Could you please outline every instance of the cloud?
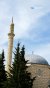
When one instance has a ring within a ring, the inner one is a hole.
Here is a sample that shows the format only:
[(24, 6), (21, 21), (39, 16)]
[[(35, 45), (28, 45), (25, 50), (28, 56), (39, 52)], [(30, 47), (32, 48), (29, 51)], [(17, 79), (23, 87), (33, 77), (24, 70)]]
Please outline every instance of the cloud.
[[(8, 21), (10, 24), (10, 19), (12, 15), (14, 16), (15, 28), (15, 32), (17, 36), (14, 37), (16, 38), (23, 37), (23, 35), (26, 35), (28, 30), (32, 30), (30, 28), (31, 25), (35, 26), (37, 25), (34, 25), (38, 23), (37, 19), (38, 21), (39, 17), (43, 16), (45, 14), (50, 11), (49, 8), (50, 7), (49, 3), (50, 1), (48, 0), (47, 1), (43, 0), (42, 1), (40, 0), (41, 1), (37, 0), (33, 1), (35, 0), (30, 1), (30, 0), (28, 1), (24, 0), (26, 1), (22, 0), (17, 1), (19, 0), (14, 0), (14, 2), (11, 1), (13, 0), (9, 1), (11, 0), (8, 1), (4, 0), (6, 1), (1, 0), (3, 1), (0, 1), (1, 2), (0, 5), (1, 14), (0, 15), (1, 18), (0, 19), (3, 20), (1, 23), (2, 26), (4, 22), (5, 27), (4, 25), (4, 30), (5, 32), (4, 33), (8, 34), (7, 33), (9, 29), (8, 28), (8, 24), (9, 26)], [(32, 11), (30, 8), (32, 5), (34, 8)], [(3, 29), (3, 26), (0, 28)], [(7, 25), (7, 29), (5, 28)]]
[[(16, 23), (15, 30), (17, 36), (16, 38), (23, 37), (23, 35), (26, 35), (29, 30), (31, 31), (31, 27), (33, 27), (34, 32), (35, 30), (38, 31), (38, 28), (34, 29), (34, 27), (36, 26), (36, 24), (38, 24), (38, 20), (39, 20), (39, 18), (41, 18), (42, 16), (45, 16), (50, 11), (49, 9), (49, 5), (47, 3), (49, 3), (49, 1), (46, 2), (45, 0), (44, 1), (40, 1), (38, 0), (38, 4), (37, 1), (32, 1), (30, 2), (30, 1), (29, 2), (27, 1), (27, 4), (26, 4), (26, 1), (25, 2), (23, 1), (23, 2), (21, 2), (21, 4), (19, 4), (19, 7), (17, 8), (17, 16), (18, 18), (17, 18), (17, 21), (14, 22)], [(32, 6), (32, 3), (35, 9), (33, 10), (30, 9), (30, 7)], [(44, 30), (44, 28), (41, 29), (41, 30)], [(39, 25), (38, 25), (39, 28)], [(24, 4), (22, 5), (22, 4)]]
[[(50, 0), (14, 0), (12, 3), (12, 0), (8, 0), (7, 2), (7, 0), (3, 1), (3, 0), (2, 1), (0, 0), (0, 48), (2, 48), (6, 49), (7, 47), (7, 45), (6, 45), (8, 41), (8, 37), (7, 35), (10, 29), (9, 28), (10, 23), (11, 25), (11, 20), (12, 16), (14, 17), (15, 31), (15, 40), (21, 39), (23, 43), (27, 46), (28, 45), (27, 49), (30, 48), (31, 48), (31, 50), (37, 47), (39, 48), (38, 43), (39, 45), (41, 44), (45, 44), (44, 46), (46, 46), (44, 50), (49, 48), (47, 47), (50, 47), (50, 46), (46, 45), (48, 42), (49, 44), (50, 38), (49, 40), (50, 35), (49, 32), (50, 34), (49, 28), (50, 30), (50, 20), (49, 22), (50, 16)], [(47, 58), (49, 58), (48, 55), (49, 57), (49, 52), (45, 52), (43, 56), (45, 56), (45, 53), (47, 53), (46, 56), (47, 54)], [(41, 51), (42, 49), (41, 46), (39, 51), (42, 53)], [(34, 9), (31, 9), (31, 7), (34, 7)], [(31, 43), (31, 47), (30, 45)], [(5, 51), (6, 53), (6, 50)]]

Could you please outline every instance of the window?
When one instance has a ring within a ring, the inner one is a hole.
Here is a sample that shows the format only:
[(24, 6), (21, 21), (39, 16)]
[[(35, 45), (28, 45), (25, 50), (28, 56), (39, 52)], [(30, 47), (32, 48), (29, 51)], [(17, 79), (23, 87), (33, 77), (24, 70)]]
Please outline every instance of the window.
[(37, 72), (38, 76), (41, 76), (42, 74), (42, 70), (40, 69), (39, 68)]

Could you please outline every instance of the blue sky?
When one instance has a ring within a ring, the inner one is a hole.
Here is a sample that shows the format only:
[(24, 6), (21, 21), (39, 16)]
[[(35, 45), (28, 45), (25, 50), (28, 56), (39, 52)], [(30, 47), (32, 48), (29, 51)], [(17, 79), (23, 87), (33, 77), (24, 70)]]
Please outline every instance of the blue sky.
[(14, 28), (15, 35), (14, 40), (14, 47), (16, 47), (17, 42), (20, 41), (22, 46), (23, 43), (25, 45), (26, 53), (32, 53), (32, 51), (36, 54), (37, 54), (45, 58), (46, 58), (46, 59), (49, 63), (50, 65), (50, 0), (13, 0), (15, 1), (9, 0), (0, 0), (0, 52), (1, 52), (3, 48), (5, 51), (5, 55), (7, 55), (8, 40), (8, 36), (7, 35), (10, 29), (9, 30), (10, 26), (12, 17), (13, 15), (15, 27)]

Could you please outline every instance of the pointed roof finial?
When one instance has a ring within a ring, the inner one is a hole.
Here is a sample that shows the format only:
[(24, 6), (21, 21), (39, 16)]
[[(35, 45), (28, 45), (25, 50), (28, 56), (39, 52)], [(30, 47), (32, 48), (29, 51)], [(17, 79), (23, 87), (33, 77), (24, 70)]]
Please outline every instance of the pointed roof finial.
[(12, 18), (12, 24), (13, 22), (13, 16)]

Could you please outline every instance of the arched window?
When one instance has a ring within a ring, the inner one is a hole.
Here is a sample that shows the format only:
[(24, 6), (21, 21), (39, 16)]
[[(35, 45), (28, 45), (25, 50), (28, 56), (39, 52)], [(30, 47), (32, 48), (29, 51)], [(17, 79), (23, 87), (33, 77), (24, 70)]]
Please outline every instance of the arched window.
[(42, 74), (42, 70), (40, 69), (38, 69), (37, 74), (39, 76), (43, 75)]

